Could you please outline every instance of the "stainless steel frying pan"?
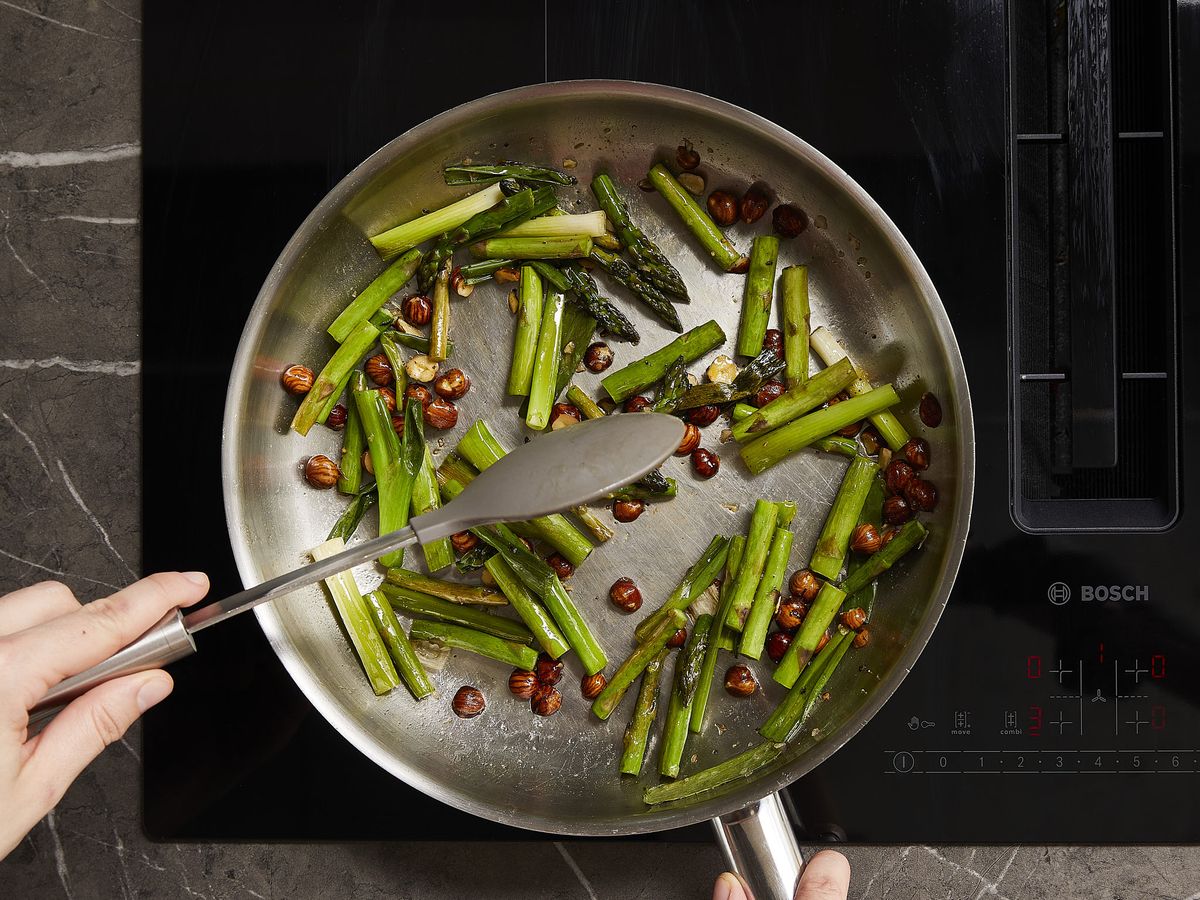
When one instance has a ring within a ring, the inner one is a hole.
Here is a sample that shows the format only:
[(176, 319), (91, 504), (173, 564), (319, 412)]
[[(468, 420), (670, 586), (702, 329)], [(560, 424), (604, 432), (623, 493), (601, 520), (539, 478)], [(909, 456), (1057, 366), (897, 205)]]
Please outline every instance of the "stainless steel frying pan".
[[(702, 95), (646, 83), (584, 81), (533, 86), (496, 94), (451, 110), (394, 139), (345, 177), (302, 224), (273, 267), (249, 315), (233, 368), (224, 420), (224, 493), (231, 540), (243, 581), (249, 586), (295, 567), (325, 535), (344, 501), (306, 486), (298, 466), (310, 453), (337, 451), (338, 435), (316, 428), (306, 440), (287, 430), (294, 404), (278, 387), (280, 370), (296, 361), (319, 367), (331, 352), (323, 328), (380, 267), (366, 237), (424, 208), (438, 207), (456, 195), (440, 178), (447, 161), (516, 158), (572, 167), (581, 184), (560, 194), (594, 209), (587, 184), (598, 167), (613, 174), (643, 225), (678, 265), (694, 299), (680, 311), (687, 328), (714, 317), (734, 336), (744, 279), (717, 271), (657, 196), (635, 188), (653, 161), (689, 138), (701, 154), (708, 186), (740, 189), (759, 180), (808, 212), (812, 224), (798, 240), (786, 242), (779, 264), (809, 263), (814, 323), (829, 326), (877, 381), (895, 381), (912, 421), (917, 397), (931, 389), (943, 402), (944, 424), (929, 433), (934, 462), (929, 473), (942, 494), (925, 548), (884, 579), (872, 626), (873, 643), (838, 671), (805, 736), (758, 778), (668, 806), (647, 808), (641, 790), (658, 778), (652, 761), (641, 780), (621, 779), (615, 770), (626, 706), (606, 725), (591, 717), (570, 673), (560, 714), (543, 720), (506, 693), (507, 667), (457, 653), (437, 677), (439, 696), (418, 704), (403, 690), (379, 699), (372, 694), (319, 589), (309, 589), (255, 610), (270, 643), (307, 697), (344, 736), (380, 766), (419, 790), (461, 809), (508, 825), (572, 835), (620, 835), (668, 829), (714, 818), (726, 851), (762, 897), (790, 895), (801, 860), (773, 793), (810, 771), (852, 737), (896, 689), (928, 640), (948, 598), (967, 536), (974, 474), (973, 424), (964, 368), (946, 313), (922, 265), (888, 217), (845, 172), (800, 139), (750, 112)], [(723, 470), (708, 483), (694, 479), (686, 460), (671, 459), (664, 469), (681, 483), (676, 501), (657, 505), (594, 553), (573, 579), (573, 589), (614, 665), (627, 654), (636, 617), (626, 617), (604, 599), (608, 585), (620, 575), (637, 579), (649, 609), (661, 602), (713, 534), (744, 530), (754, 497), (798, 499), (793, 569), (805, 562), (846, 462), (808, 451), (752, 479), (730, 445), (720, 446), (720, 424), (706, 428), (704, 443), (722, 453)], [(474, 387), (461, 404), (459, 428), (434, 440), (447, 453), (464, 427), (481, 417), (510, 448), (525, 436), (514, 402), (503, 394), (513, 328), (504, 288), (489, 283), (453, 305), (454, 361), (469, 373)], [(690, 742), (684, 770), (703, 767), (745, 749), (782, 692), (762, 668), (764, 689), (745, 701), (715, 695), (705, 731)], [(631, 305), (626, 307), (644, 337), (638, 348), (615, 344), (619, 366), (674, 337)], [(464, 682), (480, 686), (490, 700), (486, 715), (465, 721), (452, 715), (448, 698)], [(748, 249), (751, 230), (732, 229), (734, 242)], [(576, 381), (594, 393), (597, 378), (585, 372)]]

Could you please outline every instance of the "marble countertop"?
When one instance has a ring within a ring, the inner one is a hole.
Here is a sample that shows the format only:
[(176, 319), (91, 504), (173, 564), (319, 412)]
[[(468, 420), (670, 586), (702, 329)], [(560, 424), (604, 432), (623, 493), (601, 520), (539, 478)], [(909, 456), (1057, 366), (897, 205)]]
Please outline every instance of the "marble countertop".
[[(139, 558), (139, 252), (140, 5), (134, 0), (0, 0), (0, 290), (6, 314), (0, 353), (0, 591), (51, 578), (65, 582), (83, 599), (92, 599), (134, 578)], [(437, 897), (610, 898), (707, 896), (722, 864), (716, 845), (565, 842), (435, 845), (414, 842), (304, 845), (157, 844), (143, 837), (139, 819), (140, 737), (136, 729), (104, 753), (0, 867), (0, 896), (20, 897), (112, 898)], [(999, 898), (1200, 897), (1200, 851), (1188, 848), (1030, 847), (853, 847), (846, 850), (855, 872), (852, 898), (994, 897)]]

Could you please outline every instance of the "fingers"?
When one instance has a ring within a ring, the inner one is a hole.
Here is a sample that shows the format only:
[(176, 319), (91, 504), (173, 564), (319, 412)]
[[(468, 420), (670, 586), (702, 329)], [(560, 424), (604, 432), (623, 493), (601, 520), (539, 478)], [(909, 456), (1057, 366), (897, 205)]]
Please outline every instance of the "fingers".
[(12, 635), (0, 647), (7, 657), (5, 669), (21, 678), (28, 708), (61, 680), (99, 663), (146, 632), (174, 608), (188, 606), (203, 598), (208, 588), (207, 577), (201, 573), (159, 573), (143, 579), (109, 597), (90, 603), (76, 611)]
[(120, 738), (142, 713), (168, 696), (173, 687), (173, 680), (163, 670), (153, 670), (118, 678), (95, 687), (66, 706), (34, 740), (35, 746), (25, 765), (21, 780), (30, 790), (25, 802), (34, 804), (37, 819), (55, 805), (75, 778), (107, 746)]
[(17, 590), (0, 597), (0, 636), (11, 634), (78, 610), (80, 605), (69, 588), (59, 582), (45, 581)]
[(840, 853), (830, 850), (823, 850), (814, 855), (808, 862), (798, 884), (793, 900), (846, 900), (850, 883), (850, 868), (848, 860)]
[(729, 872), (724, 872), (719, 876), (714, 888), (713, 900), (749, 900), (749, 894), (738, 876)]

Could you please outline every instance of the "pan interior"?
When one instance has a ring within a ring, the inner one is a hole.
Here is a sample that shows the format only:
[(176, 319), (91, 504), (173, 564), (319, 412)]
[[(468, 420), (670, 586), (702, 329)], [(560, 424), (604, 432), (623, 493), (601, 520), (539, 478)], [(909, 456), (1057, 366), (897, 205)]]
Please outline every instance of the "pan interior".
[[(877, 382), (894, 381), (913, 424), (917, 399), (929, 389), (943, 401), (944, 423), (928, 434), (942, 503), (930, 518), (931, 538), (897, 578), (884, 578), (872, 626), (873, 641), (836, 674), (806, 736), (760, 779), (665, 809), (647, 809), (640, 800), (644, 786), (658, 781), (656, 741), (639, 781), (617, 776), (616, 761), (634, 690), (606, 725), (595, 720), (580, 694), (578, 661), (569, 655), (560, 713), (544, 720), (506, 692), (507, 667), (458, 651), (436, 678), (438, 695), (418, 704), (403, 690), (375, 698), (320, 589), (306, 589), (256, 611), (275, 650), (310, 699), (361, 750), (397, 777), (460, 808), (517, 826), (580, 834), (628, 833), (684, 824), (728, 811), (805, 773), (850, 737), (898, 684), (928, 637), (946, 600), (965, 537), (972, 475), (970, 410), (961, 363), (941, 305), (921, 266), (885, 216), (825, 157), (761, 119), (717, 101), (673, 89), (616, 83), (537, 86), (484, 99), (445, 114), (394, 140), (343, 180), (299, 230), (270, 274), (246, 325), (229, 391), (224, 454), (229, 529), (244, 582), (253, 584), (301, 565), (306, 549), (321, 542), (346, 501), (334, 492), (314, 492), (300, 477), (300, 462), (315, 452), (337, 458), (339, 435), (318, 426), (305, 439), (287, 429), (296, 403), (279, 389), (278, 372), (297, 361), (318, 370), (332, 350), (323, 328), (380, 267), (365, 236), (460, 195), (443, 184), (440, 167), (450, 161), (515, 158), (570, 168), (580, 186), (559, 189), (564, 205), (595, 209), (587, 184), (595, 171), (610, 172), (643, 227), (677, 265), (690, 289), (692, 304), (678, 307), (686, 329), (715, 318), (729, 337), (723, 352), (732, 353), (744, 278), (718, 272), (659, 197), (636, 188), (651, 164), (688, 138), (700, 153), (707, 187), (740, 191), (758, 180), (807, 212), (811, 224), (797, 240), (783, 242), (779, 265), (809, 264), (813, 324), (830, 327)], [(614, 668), (627, 653), (638, 615), (626, 616), (606, 601), (607, 588), (621, 575), (639, 583), (647, 612), (661, 603), (714, 534), (744, 531), (755, 497), (799, 501), (791, 571), (805, 563), (846, 461), (806, 451), (760, 476), (750, 477), (718, 422), (704, 430), (703, 445), (720, 452), (723, 468), (710, 482), (696, 479), (687, 459), (670, 458), (663, 470), (680, 482), (676, 501), (656, 505), (598, 549), (569, 582)], [(474, 419), (482, 418), (510, 449), (526, 436), (514, 400), (503, 395), (514, 326), (506, 301), (508, 286), (488, 282), (452, 305), (453, 362), (473, 381), (454, 432), (428, 432), (440, 458)], [(705, 730), (688, 742), (684, 773), (726, 758), (755, 742), (755, 729), (782, 695), (765, 663), (753, 665), (764, 688), (747, 699), (733, 699), (716, 685)], [(639, 347), (613, 343), (619, 367), (674, 338), (619, 288), (610, 291), (643, 334)], [(489, 700), (486, 714), (468, 721), (454, 717), (448, 699), (461, 684), (477, 685)], [(731, 240), (748, 251), (751, 235), (770, 232), (769, 215), (754, 226), (733, 227)], [(581, 372), (575, 382), (599, 397), (599, 376)], [(380, 575), (362, 569), (359, 584), (369, 587)]]

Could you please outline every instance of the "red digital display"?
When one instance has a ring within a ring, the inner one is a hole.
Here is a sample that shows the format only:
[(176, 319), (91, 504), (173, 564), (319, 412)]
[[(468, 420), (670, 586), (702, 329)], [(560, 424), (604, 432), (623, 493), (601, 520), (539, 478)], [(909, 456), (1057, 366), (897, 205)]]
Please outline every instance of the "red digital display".
[(1150, 668), (1150, 674), (1153, 679), (1161, 680), (1165, 678), (1166, 670), (1165, 654), (1155, 654), (1151, 657)]
[(1042, 707), (1038, 706), (1030, 706), (1028, 709), (1028, 724), (1027, 733), (1031, 736), (1036, 737), (1040, 736), (1041, 732), (1043, 715)]
[(1150, 719), (1151, 728), (1156, 731), (1161, 731), (1165, 729), (1166, 723), (1166, 709), (1164, 705), (1158, 704), (1152, 706), (1151, 710)]
[(1041, 657), (1036, 655), (1029, 655), (1026, 661), (1026, 676), (1030, 679), (1037, 679), (1041, 677), (1042, 673), (1042, 666)]

